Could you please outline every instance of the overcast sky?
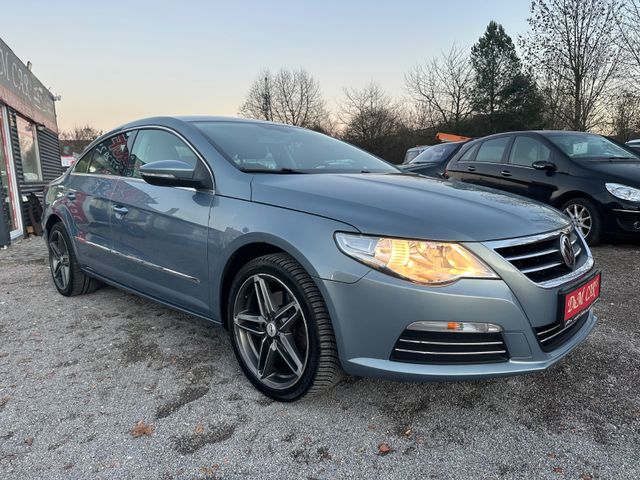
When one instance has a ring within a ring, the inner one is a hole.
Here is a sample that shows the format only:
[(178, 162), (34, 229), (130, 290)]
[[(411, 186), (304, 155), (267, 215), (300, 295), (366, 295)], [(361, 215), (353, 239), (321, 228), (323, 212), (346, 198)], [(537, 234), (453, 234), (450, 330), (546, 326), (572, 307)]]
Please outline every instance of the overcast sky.
[(379, 82), (388, 93), (399, 98), (404, 95), (404, 73), (417, 63), (450, 48), (453, 42), (466, 48), (471, 46), (484, 31), (489, 20), (500, 22), (514, 39), (526, 32), (530, 0), (425, 0), (421, 1), (337, 0), (308, 1), (302, 0), (153, 1), (113, 0), (102, 2), (60, 0), (54, 1), (19, 0), (5, 3), (2, 8), (0, 36), (21, 59), (33, 62), (33, 71), (45, 85), (63, 99), (57, 103), (58, 123), (61, 129), (87, 124), (106, 130), (133, 119), (157, 114), (199, 114), (236, 115), (250, 84), (262, 68), (304, 67), (318, 80), (330, 110), (341, 100), (343, 87), (361, 87), (371, 80)]

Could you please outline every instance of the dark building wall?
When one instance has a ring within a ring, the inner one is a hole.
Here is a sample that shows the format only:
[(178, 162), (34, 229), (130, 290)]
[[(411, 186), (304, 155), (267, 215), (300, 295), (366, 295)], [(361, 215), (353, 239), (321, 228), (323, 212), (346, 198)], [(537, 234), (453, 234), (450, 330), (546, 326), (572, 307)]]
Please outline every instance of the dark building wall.
[(57, 134), (43, 127), (37, 130), (37, 142), (43, 178), (43, 182), (25, 182), (23, 176), (23, 169), (18, 136), (15, 110), (9, 108), (9, 123), (11, 135), (11, 143), (18, 186), (18, 191), (21, 202), (22, 215), (24, 228), (31, 225), (28, 211), (27, 202), (22, 201), (23, 196), (28, 197), (30, 193), (34, 193), (41, 198), (45, 185), (62, 174), (64, 170), (61, 164), (60, 155), (60, 148)]

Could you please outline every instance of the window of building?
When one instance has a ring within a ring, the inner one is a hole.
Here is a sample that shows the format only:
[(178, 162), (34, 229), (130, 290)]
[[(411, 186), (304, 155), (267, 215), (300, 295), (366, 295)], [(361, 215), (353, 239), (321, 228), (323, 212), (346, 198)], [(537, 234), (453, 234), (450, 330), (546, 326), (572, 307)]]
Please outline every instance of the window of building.
[(23, 118), (18, 116), (16, 120), (23, 173), (23, 178), (25, 182), (42, 182), (43, 180), (39, 154), (37, 146), (36, 131), (36, 125)]

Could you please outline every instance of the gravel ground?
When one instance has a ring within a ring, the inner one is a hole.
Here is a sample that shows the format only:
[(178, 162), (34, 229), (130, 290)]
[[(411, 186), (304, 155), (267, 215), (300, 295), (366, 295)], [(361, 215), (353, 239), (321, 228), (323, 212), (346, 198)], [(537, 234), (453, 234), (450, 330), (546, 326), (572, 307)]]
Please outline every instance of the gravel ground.
[[(292, 404), (276, 404), (254, 390), (238, 368), (224, 329), (107, 286), (90, 295), (66, 299), (58, 294), (51, 283), (42, 239), (23, 240), (0, 254), (0, 479), (123, 478), (513, 478), (640, 479), (640, 279), (640, 244), (621, 244), (598, 247), (594, 253), (603, 272), (603, 298), (596, 308), (601, 322), (586, 343), (558, 365), (545, 373), (488, 381), (428, 384), (398, 383), (348, 377), (326, 395)], [(391, 451), (383, 456), (378, 447), (386, 441)]]

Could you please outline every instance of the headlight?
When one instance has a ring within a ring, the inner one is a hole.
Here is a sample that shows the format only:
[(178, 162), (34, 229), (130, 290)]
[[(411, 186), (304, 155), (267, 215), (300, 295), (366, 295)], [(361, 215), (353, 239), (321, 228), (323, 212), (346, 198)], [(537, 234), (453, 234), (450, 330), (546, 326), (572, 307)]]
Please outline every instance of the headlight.
[(638, 189), (624, 185), (615, 183), (606, 183), (605, 186), (609, 193), (616, 197), (624, 200), (636, 202), (640, 202), (640, 189)]
[(339, 248), (346, 254), (374, 268), (384, 272), (416, 283), (428, 285), (440, 285), (452, 283), (462, 278), (498, 278), (497, 274), (462, 245), (455, 243), (426, 241), (364, 236), (354, 234), (336, 233), (335, 237)]

